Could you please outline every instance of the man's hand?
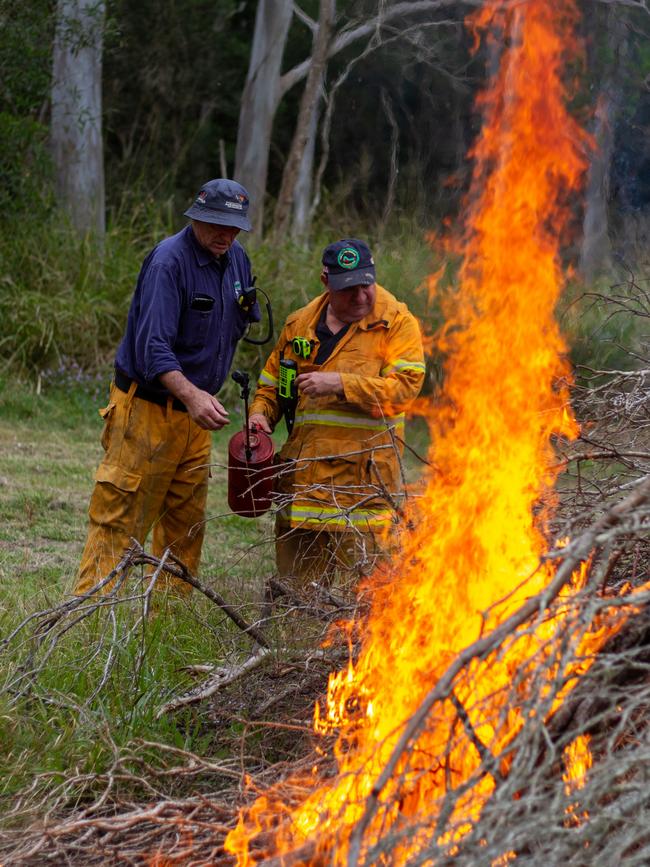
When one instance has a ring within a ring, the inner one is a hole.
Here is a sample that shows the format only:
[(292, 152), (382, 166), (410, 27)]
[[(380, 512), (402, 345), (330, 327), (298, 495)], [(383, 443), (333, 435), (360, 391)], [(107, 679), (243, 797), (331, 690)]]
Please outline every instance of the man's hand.
[(270, 435), (272, 432), (269, 422), (265, 415), (261, 413), (254, 413), (249, 416), (248, 425), (250, 431), (254, 427), (261, 430)]
[(230, 423), (228, 413), (223, 406), (215, 397), (204, 391), (197, 389), (195, 394), (183, 401), (187, 408), (190, 417), (202, 428), (208, 430), (218, 430)]
[(297, 376), (296, 381), (299, 390), (309, 396), (314, 397), (332, 395), (344, 396), (344, 389), (340, 374), (333, 372), (309, 372)]
[(192, 420), (203, 429), (210, 430), (218, 430), (229, 423), (228, 413), (218, 400), (207, 392), (196, 387), (179, 371), (170, 371), (160, 375), (159, 380), (173, 395), (183, 402)]

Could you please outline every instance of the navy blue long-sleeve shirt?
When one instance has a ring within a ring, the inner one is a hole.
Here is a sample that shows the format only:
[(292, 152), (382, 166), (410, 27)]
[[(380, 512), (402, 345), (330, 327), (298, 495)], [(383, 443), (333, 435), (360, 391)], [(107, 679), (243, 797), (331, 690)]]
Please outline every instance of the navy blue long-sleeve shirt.
[(130, 378), (162, 394), (167, 393), (157, 378), (168, 371), (179, 370), (197, 387), (216, 395), (230, 369), (238, 340), (242, 337), (249, 321), (259, 321), (260, 315), (256, 304), (249, 316), (238, 304), (238, 297), (252, 282), (250, 262), (242, 246), (235, 240), (229, 251), (218, 260), (198, 244), (190, 225), (158, 244), (143, 262), (129, 312), (125, 334), (117, 350), (115, 366)]

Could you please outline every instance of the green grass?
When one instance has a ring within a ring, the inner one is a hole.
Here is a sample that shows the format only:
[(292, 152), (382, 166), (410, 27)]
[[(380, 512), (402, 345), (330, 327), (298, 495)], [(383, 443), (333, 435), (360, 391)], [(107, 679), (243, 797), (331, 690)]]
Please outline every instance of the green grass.
[[(96, 783), (88, 780), (68, 791), (68, 798), (88, 798), (103, 785), (101, 778), (115, 760), (115, 755), (140, 738), (208, 754), (223, 752), (199, 709), (155, 719), (155, 712), (169, 695), (192, 684), (184, 666), (237, 658), (237, 648), (247, 645), (217, 608), (195, 593), (188, 603), (169, 599), (127, 642), (119, 644), (109, 683), (92, 699), (106, 663), (110, 634), (108, 618), (97, 616), (73, 630), (58, 645), (29, 694), (15, 702), (5, 690), (35, 646), (29, 641), (16, 641), (0, 655), (0, 682), (4, 687), (0, 710), (0, 806), (6, 813), (14, 798), (39, 776), (40, 782), (30, 796), (34, 804), (50, 791), (54, 797), (57, 775), (100, 775)], [(35, 394), (24, 386), (3, 384), (0, 394), (0, 636), (6, 637), (26, 615), (55, 605), (70, 593), (85, 537), (86, 512), (94, 470), (100, 458), (99, 436), (101, 425), (95, 401), (84, 392)], [(210, 521), (206, 537), (203, 572), (230, 601), (240, 604), (245, 616), (255, 618), (261, 581), (268, 570), (271, 532), (270, 518), (252, 521), (230, 515)], [(209, 515), (225, 514), (226, 471), (215, 465), (209, 498)], [(126, 634), (140, 612), (137, 605), (118, 608), (117, 633)], [(214, 462), (223, 464), (228, 434), (215, 435)], [(90, 661), (90, 649), (99, 647), (103, 636), (106, 646)], [(163, 765), (164, 757), (150, 755), (147, 761)], [(172, 792), (177, 785), (171, 779), (162, 785)]]

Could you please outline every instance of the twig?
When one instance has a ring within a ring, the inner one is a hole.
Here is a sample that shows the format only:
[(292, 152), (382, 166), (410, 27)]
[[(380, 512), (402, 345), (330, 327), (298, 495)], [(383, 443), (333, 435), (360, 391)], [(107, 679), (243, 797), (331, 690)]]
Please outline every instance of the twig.
[[(175, 577), (184, 581), (202, 593), (209, 599), (221, 608), (228, 617), (238, 626), (241, 631), (250, 635), (261, 646), (268, 649), (270, 644), (262, 632), (254, 625), (249, 623), (216, 591), (193, 576), (179, 558), (170, 553), (169, 558), (172, 562), (165, 566), (165, 570)], [(133, 539), (135, 555), (132, 561), (134, 565), (147, 564), (159, 567), (161, 563), (159, 559), (145, 553), (141, 545)]]
[(241, 664), (230, 669), (227, 674), (219, 673), (186, 693), (171, 700), (160, 707), (156, 714), (157, 719), (170, 712), (179, 708), (205, 700), (224, 687), (234, 682), (263, 663), (272, 652), (267, 648), (263, 647)]

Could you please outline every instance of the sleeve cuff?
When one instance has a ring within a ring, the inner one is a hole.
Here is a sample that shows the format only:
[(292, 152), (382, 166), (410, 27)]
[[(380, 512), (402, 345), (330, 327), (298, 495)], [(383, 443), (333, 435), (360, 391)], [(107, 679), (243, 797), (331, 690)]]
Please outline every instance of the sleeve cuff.
[(160, 375), (174, 371), (178, 371), (182, 373), (182, 369), (178, 363), (175, 364), (171, 363), (161, 363), (161, 364), (147, 371), (145, 377), (147, 384), (155, 385), (159, 379)]

